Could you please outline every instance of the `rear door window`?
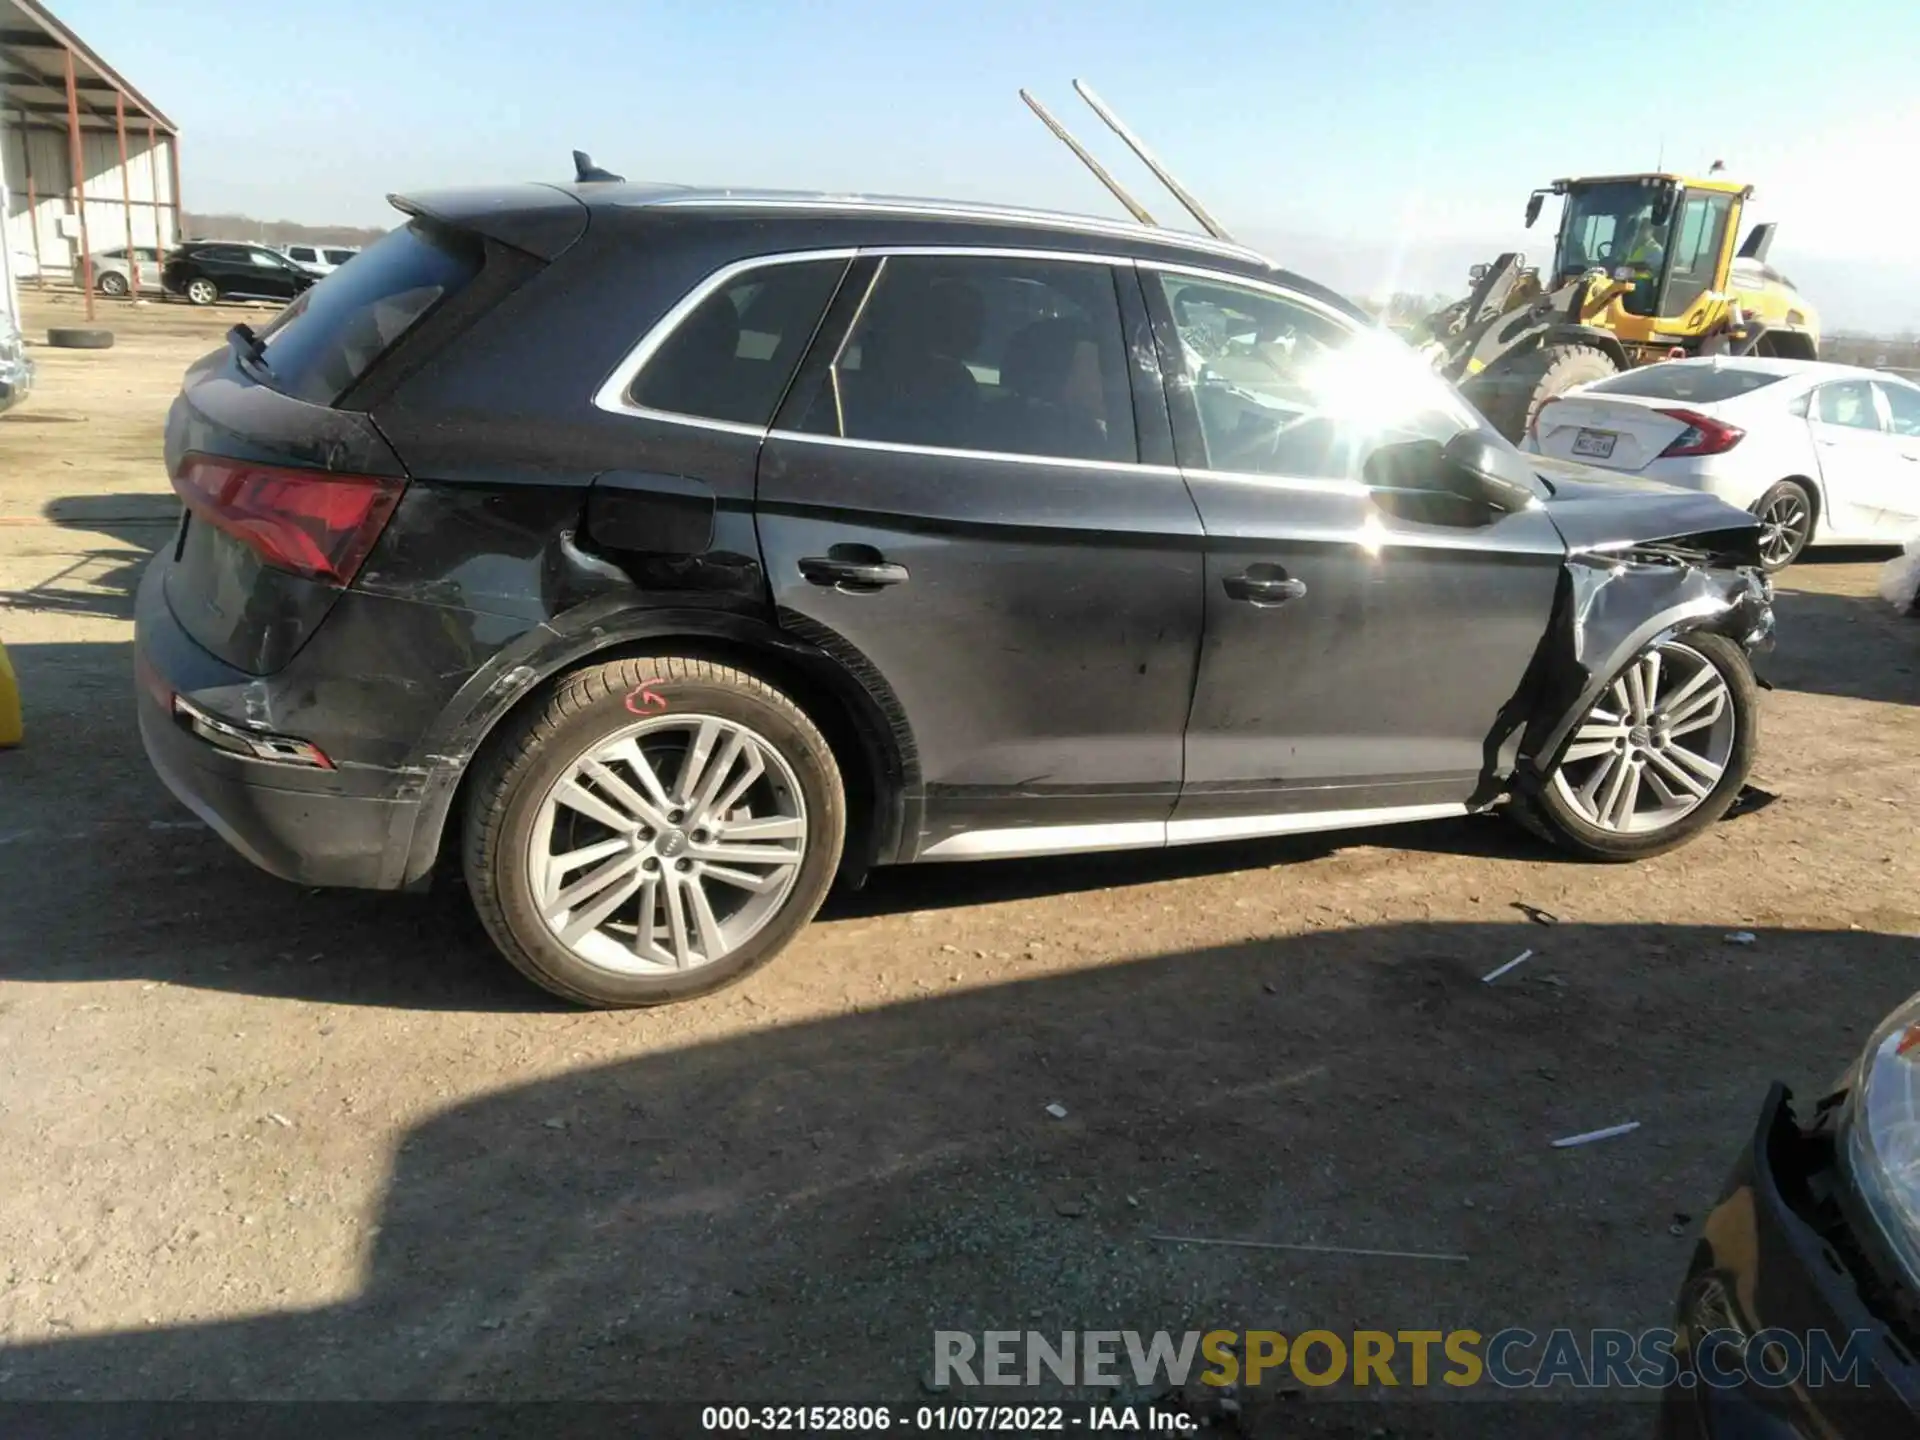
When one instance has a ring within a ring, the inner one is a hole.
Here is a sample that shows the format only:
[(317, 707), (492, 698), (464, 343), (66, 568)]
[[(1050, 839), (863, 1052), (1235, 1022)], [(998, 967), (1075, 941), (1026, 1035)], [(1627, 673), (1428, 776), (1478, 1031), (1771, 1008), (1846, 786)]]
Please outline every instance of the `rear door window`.
[[(772, 264), (744, 272), (712, 291), (672, 330), (645, 361), (626, 394), (627, 403), (646, 410), (764, 428), (769, 424), (789, 381), (845, 271), (848, 261), (837, 258)], [(374, 254), (371, 250), (342, 274), (350, 275)]]
[(801, 426), (807, 431), (851, 439), (927, 447), (1124, 463), (1138, 460), (1129, 370), (1113, 271), (1105, 264), (989, 256), (894, 256), (885, 261)]
[(1823, 423), (1854, 429), (1880, 431), (1881, 425), (1871, 386), (1867, 381), (1846, 381), (1823, 386), (1815, 393), (1814, 417)]
[(478, 273), (483, 259), (478, 246), (416, 222), (388, 234), (360, 255), (360, 263), (336, 272), (301, 295), (264, 333), (269, 384), (294, 398), (328, 406), (437, 304), (462, 288)]
[(1920, 437), (1920, 388), (1893, 382), (1874, 382), (1885, 400), (1893, 433), (1906, 437)]

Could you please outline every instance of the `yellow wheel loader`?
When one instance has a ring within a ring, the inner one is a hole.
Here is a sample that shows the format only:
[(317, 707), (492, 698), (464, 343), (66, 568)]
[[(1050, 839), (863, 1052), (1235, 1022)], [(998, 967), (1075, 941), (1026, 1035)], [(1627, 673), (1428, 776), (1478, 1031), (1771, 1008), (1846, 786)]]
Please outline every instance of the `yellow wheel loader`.
[(1519, 442), (1545, 402), (1573, 387), (1631, 367), (1684, 356), (1725, 353), (1817, 359), (1818, 323), (1814, 309), (1767, 260), (1775, 226), (1758, 224), (1735, 253), (1735, 237), (1752, 187), (1725, 180), (1652, 173), (1559, 180), (1531, 194), (1525, 216), (1531, 228), (1549, 196), (1563, 199), (1558, 239), (1549, 267), (1528, 267), (1519, 252), (1473, 268), (1470, 296), (1425, 319), (1411, 338), (1504, 435)]

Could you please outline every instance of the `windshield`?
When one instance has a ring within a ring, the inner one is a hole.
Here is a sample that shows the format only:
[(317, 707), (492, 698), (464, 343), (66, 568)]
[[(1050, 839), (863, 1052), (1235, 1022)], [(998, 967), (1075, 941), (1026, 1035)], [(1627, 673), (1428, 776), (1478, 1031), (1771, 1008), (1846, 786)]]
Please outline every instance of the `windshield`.
[(1662, 190), (1638, 181), (1622, 181), (1576, 187), (1569, 191), (1555, 270), (1561, 279), (1597, 267), (1609, 270), (1625, 267), (1656, 277), (1664, 261), (1664, 227), (1656, 227), (1654, 215)]

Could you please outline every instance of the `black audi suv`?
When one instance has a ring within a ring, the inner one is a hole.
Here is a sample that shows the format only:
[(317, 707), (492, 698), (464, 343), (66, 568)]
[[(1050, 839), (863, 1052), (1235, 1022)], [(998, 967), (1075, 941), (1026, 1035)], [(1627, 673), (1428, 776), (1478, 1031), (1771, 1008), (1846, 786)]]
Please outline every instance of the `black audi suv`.
[(167, 426), (166, 462), (186, 509), (177, 535), (146, 574), (138, 605), (139, 720), (154, 767), (178, 796), (256, 864), (306, 885), (414, 888), (457, 866), (499, 949), (536, 982), (584, 1004), (650, 1004), (715, 988), (777, 953), (807, 923), (835, 879), (889, 864), (1153, 847), (1456, 815), (1500, 807), (1581, 855), (1623, 860), (1671, 848), (1724, 812), (1751, 763), (1757, 712), (1748, 655), (1772, 629), (1752, 517), (1699, 493), (1536, 468), (1395, 341), (1339, 296), (1232, 244), (1151, 227), (988, 206), (585, 182), (397, 198), (408, 223), (188, 372)]

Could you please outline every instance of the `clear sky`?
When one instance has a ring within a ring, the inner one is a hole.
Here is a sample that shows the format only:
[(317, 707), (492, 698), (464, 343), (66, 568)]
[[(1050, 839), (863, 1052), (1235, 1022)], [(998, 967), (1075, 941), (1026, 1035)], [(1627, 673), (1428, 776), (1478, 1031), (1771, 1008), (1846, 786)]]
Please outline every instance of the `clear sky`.
[(1319, 4), (1234, 0), (974, 0), (938, 5), (882, 0), (315, 0), (310, 5), (219, 0), (56, 0), (56, 11), (183, 127), (183, 192), (190, 208), (323, 223), (390, 223), (386, 192), (439, 185), (570, 176), (572, 147), (630, 178), (942, 195), (1111, 211), (1114, 204), (1015, 98), (1030, 86), (1166, 220), (1174, 207), (1071, 93), (1071, 78), (1088, 79), (1232, 230), (1347, 290), (1460, 287), (1460, 257), (1529, 238), (1517, 227), (1528, 190), (1556, 176), (1653, 167), (1702, 170), (1716, 158), (1759, 189), (1753, 216), (1783, 222), (1775, 254), (1835, 323), (1866, 323), (1889, 290), (1895, 326), (1920, 324), (1920, 0), (1615, 0), (1600, 6), (1364, 0)]

